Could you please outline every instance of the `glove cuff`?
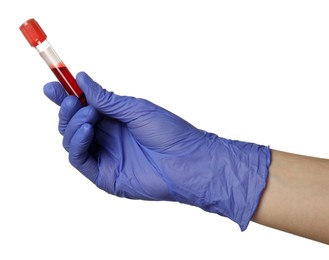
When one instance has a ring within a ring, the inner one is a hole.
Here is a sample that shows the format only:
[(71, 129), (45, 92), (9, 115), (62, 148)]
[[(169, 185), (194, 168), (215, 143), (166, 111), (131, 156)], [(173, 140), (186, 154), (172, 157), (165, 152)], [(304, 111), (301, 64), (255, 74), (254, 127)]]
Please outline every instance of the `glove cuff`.
[[(173, 164), (183, 169), (184, 178), (181, 174), (177, 175), (185, 181), (180, 180), (180, 186), (170, 185), (175, 199), (179, 202), (199, 207), (206, 211), (218, 214), (229, 218), (238, 224), (243, 232), (247, 227), (258, 206), (261, 195), (266, 185), (268, 176), (268, 171), (270, 163), (270, 148), (262, 145), (225, 139), (210, 133), (206, 133), (201, 143), (197, 146), (193, 147), (193, 151), (188, 154), (175, 159), (176, 163)], [(177, 183), (174, 179), (171, 184)]]
[(207, 199), (198, 206), (207, 211), (216, 213), (229, 218), (239, 224), (241, 231), (246, 230), (252, 217), (257, 209), (261, 196), (266, 186), (268, 175), (268, 171), (270, 163), (270, 148), (262, 145), (238, 141), (229, 140), (217, 137), (211, 153), (210, 152), (213, 163), (211, 167), (213, 174), (214, 185), (209, 185), (209, 195)]

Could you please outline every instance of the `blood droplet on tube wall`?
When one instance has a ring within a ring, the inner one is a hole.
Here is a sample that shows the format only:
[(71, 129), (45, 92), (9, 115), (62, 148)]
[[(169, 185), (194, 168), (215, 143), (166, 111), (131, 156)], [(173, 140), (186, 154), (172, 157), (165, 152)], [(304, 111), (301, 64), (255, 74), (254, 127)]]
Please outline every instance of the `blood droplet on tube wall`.
[(35, 48), (47, 64), (69, 95), (73, 95), (77, 97), (83, 105), (87, 105), (86, 97), (78, 85), (75, 79), (70, 72), (63, 62), (59, 57), (48, 41), (47, 36), (35, 19), (29, 19), (19, 27), (21, 31), (31, 46)]

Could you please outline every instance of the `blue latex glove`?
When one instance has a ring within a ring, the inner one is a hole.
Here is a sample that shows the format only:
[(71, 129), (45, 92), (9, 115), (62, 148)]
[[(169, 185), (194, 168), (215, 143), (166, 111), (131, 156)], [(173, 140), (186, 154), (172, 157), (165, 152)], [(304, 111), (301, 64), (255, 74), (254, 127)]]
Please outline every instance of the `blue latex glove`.
[(99, 187), (111, 194), (132, 199), (177, 201), (183, 203), (199, 207), (209, 212), (216, 213), (229, 218), (240, 225), (241, 230), (245, 230), (258, 205), (260, 196), (266, 184), (270, 157), (270, 152), (268, 147), (250, 143), (228, 140), (196, 128), (178, 116), (146, 100), (130, 97), (117, 95), (104, 89), (86, 74), (82, 72), (77, 75), (77, 82), (85, 94), (89, 105), (83, 108), (77, 98), (66, 94), (58, 82), (52, 82), (45, 85), (44, 92), (56, 104), (61, 105), (59, 115), (59, 130), (63, 137), (63, 146), (69, 153), (69, 161), (74, 167)]

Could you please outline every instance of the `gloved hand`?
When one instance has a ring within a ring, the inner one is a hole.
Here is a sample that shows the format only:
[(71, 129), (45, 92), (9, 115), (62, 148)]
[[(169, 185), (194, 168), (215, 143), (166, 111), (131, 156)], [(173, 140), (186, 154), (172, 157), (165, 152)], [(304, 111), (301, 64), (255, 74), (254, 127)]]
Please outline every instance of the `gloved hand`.
[(86, 74), (82, 72), (77, 75), (77, 82), (85, 94), (89, 105), (83, 108), (77, 98), (66, 94), (58, 82), (52, 82), (45, 85), (44, 92), (50, 99), (60, 106), (59, 119), (59, 131), (63, 136), (63, 146), (68, 151), (70, 163), (79, 171), (99, 187), (111, 194), (132, 199), (177, 201), (183, 203), (199, 207), (203, 209), (229, 218), (240, 225), (241, 230), (245, 230), (252, 216), (258, 205), (260, 196), (266, 184), (270, 157), (269, 147), (221, 138), (216, 135), (196, 128), (178, 116), (144, 99), (117, 95), (104, 89)]

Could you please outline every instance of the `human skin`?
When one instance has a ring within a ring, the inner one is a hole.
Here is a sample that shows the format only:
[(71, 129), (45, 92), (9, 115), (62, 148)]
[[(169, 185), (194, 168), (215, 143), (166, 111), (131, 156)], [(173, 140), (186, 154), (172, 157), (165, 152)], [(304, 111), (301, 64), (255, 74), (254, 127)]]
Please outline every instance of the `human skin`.
[(275, 150), (271, 150), (271, 162), (267, 184), (260, 201), (258, 208), (251, 221), (273, 228), (303, 237), (327, 244), (329, 244), (329, 160), (324, 159), (293, 154)]

